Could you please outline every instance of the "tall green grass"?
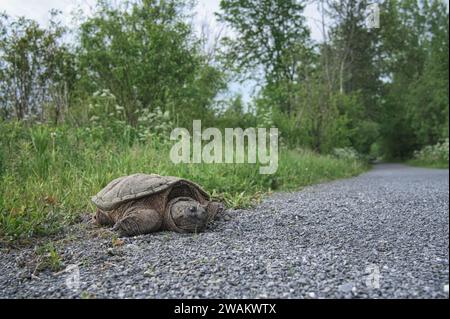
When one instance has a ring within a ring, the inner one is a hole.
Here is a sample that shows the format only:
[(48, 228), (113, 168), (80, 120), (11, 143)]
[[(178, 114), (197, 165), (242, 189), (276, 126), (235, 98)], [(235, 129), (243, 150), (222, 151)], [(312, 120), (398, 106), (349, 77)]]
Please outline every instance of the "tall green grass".
[(169, 161), (170, 143), (152, 139), (144, 143), (138, 141), (131, 131), (113, 132), (107, 127), (54, 127), (43, 125), (28, 127), (20, 123), (0, 123), (0, 235), (5, 241), (51, 234), (61, 230), (63, 226), (73, 223), (82, 213), (92, 213), (95, 209), (89, 198), (114, 178), (138, 172), (180, 176), (196, 181), (214, 196), (222, 200), (230, 207), (246, 207), (268, 192), (275, 190), (293, 190), (310, 184), (333, 179), (352, 176), (361, 173), (367, 167), (356, 159), (351, 160), (319, 155), (309, 151), (290, 151), (284, 149), (280, 150), (279, 167), (275, 175), (260, 175), (258, 165), (248, 164), (184, 164), (176, 165)]

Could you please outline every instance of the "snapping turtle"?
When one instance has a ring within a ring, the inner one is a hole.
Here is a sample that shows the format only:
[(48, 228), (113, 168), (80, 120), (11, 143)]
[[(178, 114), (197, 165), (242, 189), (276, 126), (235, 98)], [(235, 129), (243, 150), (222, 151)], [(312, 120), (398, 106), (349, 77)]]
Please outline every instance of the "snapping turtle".
[(163, 230), (170, 230), (178, 232), (195, 232), (202, 231), (215, 215), (223, 210), (222, 204), (210, 200), (209, 195), (198, 185), (188, 180), (177, 177), (142, 174), (138, 173), (133, 175), (121, 177), (113, 180), (91, 200), (98, 208), (94, 217), (94, 222), (99, 225), (110, 226), (122, 236), (133, 236)]

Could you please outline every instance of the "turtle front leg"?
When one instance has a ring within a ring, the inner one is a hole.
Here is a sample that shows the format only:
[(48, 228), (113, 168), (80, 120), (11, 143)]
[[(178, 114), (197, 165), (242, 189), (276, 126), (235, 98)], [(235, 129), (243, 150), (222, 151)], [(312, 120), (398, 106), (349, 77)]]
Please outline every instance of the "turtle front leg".
[(92, 223), (100, 226), (112, 226), (114, 225), (114, 221), (109, 213), (103, 211), (99, 209), (97, 209), (96, 213), (93, 218), (92, 221)]
[(150, 233), (159, 230), (162, 224), (162, 217), (155, 210), (151, 209), (133, 209), (132, 211), (128, 212), (114, 225), (113, 230), (118, 232), (120, 236), (128, 237), (131, 236), (135, 236)]

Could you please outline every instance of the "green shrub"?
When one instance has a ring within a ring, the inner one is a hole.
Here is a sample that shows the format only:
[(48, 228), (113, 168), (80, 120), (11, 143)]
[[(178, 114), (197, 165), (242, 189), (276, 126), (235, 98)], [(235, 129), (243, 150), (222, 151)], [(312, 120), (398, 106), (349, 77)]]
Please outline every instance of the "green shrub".
[(413, 158), (410, 162), (411, 164), (421, 166), (448, 168), (449, 160), (449, 139), (447, 138), (441, 142), (433, 145), (426, 146), (420, 150), (414, 152)]
[(361, 157), (359, 153), (353, 148), (349, 147), (345, 147), (347, 148), (335, 148), (332, 153), (336, 158), (346, 160), (359, 160)]

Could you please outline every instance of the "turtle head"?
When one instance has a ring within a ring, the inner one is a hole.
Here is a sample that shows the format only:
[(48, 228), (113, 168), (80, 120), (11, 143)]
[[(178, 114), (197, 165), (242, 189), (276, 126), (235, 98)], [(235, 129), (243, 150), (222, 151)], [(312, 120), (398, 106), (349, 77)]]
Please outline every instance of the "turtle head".
[(187, 232), (195, 232), (203, 230), (205, 228), (208, 221), (209, 214), (205, 206), (201, 205), (199, 202), (194, 200), (190, 198), (179, 198), (169, 206), (170, 212), (169, 212), (176, 226), (181, 229)]

